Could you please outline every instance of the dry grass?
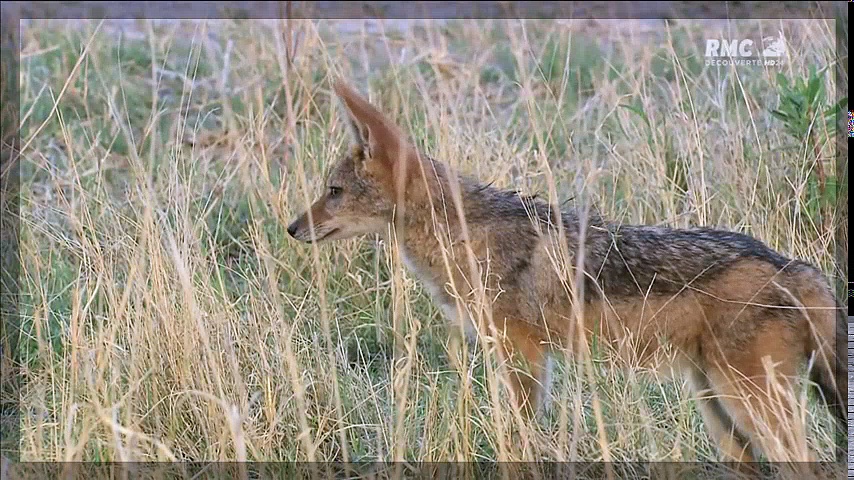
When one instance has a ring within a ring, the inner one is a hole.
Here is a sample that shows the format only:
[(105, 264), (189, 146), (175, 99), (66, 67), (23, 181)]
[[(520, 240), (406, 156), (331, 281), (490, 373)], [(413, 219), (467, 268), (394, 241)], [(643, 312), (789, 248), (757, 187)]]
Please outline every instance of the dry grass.
[[(287, 222), (313, 199), (347, 139), (330, 87), (330, 77), (344, 75), (410, 131), (428, 153), (484, 180), (565, 201), (583, 195), (610, 217), (626, 223), (721, 226), (755, 235), (783, 253), (811, 260), (834, 277), (832, 229), (835, 219), (810, 214), (812, 151), (785, 134), (769, 111), (778, 104), (777, 72), (794, 79), (833, 62), (833, 24), (797, 21), (735, 22), (723, 36), (759, 38), (785, 30), (790, 50), (783, 67), (706, 67), (702, 56), (706, 38), (721, 34), (711, 25), (685, 22), (646, 32), (612, 24), (499, 20), (427, 25), (400, 33), (362, 30), (337, 35), (333, 21), (262, 24), (251, 21), (144, 25), (139, 34), (119, 36), (108, 23), (38, 23), (24, 31), (21, 73), (23, 131), (21, 256), (22, 360), (26, 364), (21, 451), (23, 460), (381, 460), (697, 461), (717, 458), (692, 401), (681, 385), (638, 372), (619, 372), (604, 363), (557, 363), (552, 414), (540, 426), (522, 426), (511, 412), (491, 359), (478, 351), (465, 354), (452, 349), (454, 332), (384, 244), (361, 238), (319, 248), (296, 244), (284, 233)], [(806, 415), (810, 443), (826, 461), (833, 458), (834, 426), (822, 407), (811, 400)], [(820, 130), (819, 149), (831, 174), (832, 131)], [(836, 91), (828, 74), (826, 91)]]

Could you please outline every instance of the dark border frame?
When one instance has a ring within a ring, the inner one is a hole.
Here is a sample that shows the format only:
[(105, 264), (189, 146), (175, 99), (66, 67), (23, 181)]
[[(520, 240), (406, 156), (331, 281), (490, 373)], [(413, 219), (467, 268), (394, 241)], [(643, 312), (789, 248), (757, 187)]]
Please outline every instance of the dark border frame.
[[(0, 470), (7, 474), (8, 460), (18, 461), (19, 422), (19, 377), (14, 365), (18, 331), (17, 304), (19, 265), (18, 224), (19, 202), (19, 104), (20, 20), (39, 18), (64, 19), (87, 18), (121, 19), (154, 18), (187, 19), (242, 18), (345, 18), (360, 19), (383, 18), (573, 18), (650, 19), (692, 18), (699, 19), (823, 18), (835, 21), (837, 37), (836, 102), (847, 95), (848, 54), (848, 7), (841, 1), (800, 1), (766, 2), (757, 1), (717, 2), (666, 1), (656, 2), (618, 2), (600, 1), (578, 2), (428, 2), (418, 1), (338, 2), (330, 1), (308, 2), (240, 2), (238, 9), (233, 2), (214, 1), (200, 2), (172, 2), (162, 5), (146, 2), (103, 2), (89, 1), (64, 3), (8, 1), (2, 3), (2, 27), (0, 34), (0, 150), (1, 189), (0, 234), (2, 249), (0, 280), (0, 360), (2, 387), (0, 400), (0, 454), (4, 458)], [(835, 234), (837, 270), (843, 273), (834, 286), (846, 309), (852, 285), (848, 283), (847, 180), (845, 190), (838, 192), (839, 210), (843, 217)], [(847, 179), (847, 142), (842, 135), (843, 115), (840, 109), (837, 120), (836, 172)], [(91, 473), (93, 466), (79, 463), (64, 465)], [(849, 464), (854, 455), (851, 441), (854, 437), (849, 429)], [(104, 470), (115, 472), (118, 464), (104, 464)], [(213, 464), (225, 469), (240, 468), (232, 464)], [(849, 371), (852, 364), (851, 342), (846, 338), (849, 349)], [(849, 405), (849, 420), (854, 416), (854, 409)], [(49, 467), (55, 468), (56, 464), (28, 464)], [(192, 470), (202, 464), (184, 464)], [(147, 464), (122, 464), (129, 468)], [(318, 9), (325, 12), (320, 15), (311, 15)], [(450, 464), (430, 464), (441, 468)], [(848, 317), (849, 330), (854, 317)], [(222, 473), (235, 472), (240, 470), (223, 470)], [(58, 473), (54, 468), (43, 472)], [(559, 464), (564, 465), (597, 465), (593, 464)], [(662, 466), (676, 464), (657, 463)]]
[[(746, 472), (745, 468), (756, 468), (754, 477), (736, 477), (739, 465), (734, 463), (698, 462), (638, 462), (616, 463), (590, 462), (426, 462), (395, 462), (385, 463), (363, 462), (328, 462), (324, 463), (294, 462), (248, 462), (244, 463), (230, 462), (136, 463), (104, 463), (100, 464), (75, 462), (63, 463), (34, 462), (11, 465), (11, 470), (21, 478), (87, 478), (97, 474), (115, 477), (127, 475), (133, 478), (144, 475), (149, 478), (334, 478), (439, 478), (445, 479), (470, 478), (529, 478), (536, 479), (563, 478), (615, 478), (683, 478), (715, 480), (720, 479), (752, 478), (775, 479), (776, 470), (767, 464), (740, 464), (741, 472)], [(835, 463), (797, 464), (796, 467), (811, 468), (814, 476), (801, 478), (830, 478), (829, 473), (841, 471), (841, 464)]]

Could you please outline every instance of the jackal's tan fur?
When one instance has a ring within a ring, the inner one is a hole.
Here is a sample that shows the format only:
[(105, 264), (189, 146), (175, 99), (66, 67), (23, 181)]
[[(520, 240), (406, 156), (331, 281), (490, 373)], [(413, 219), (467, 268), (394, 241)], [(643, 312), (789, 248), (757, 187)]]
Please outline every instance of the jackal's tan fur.
[(323, 242), (366, 234), (393, 234), (407, 267), (426, 287), (450, 319), (463, 322), (472, 333), (487, 299), (488, 336), (497, 333), (503, 358), (523, 358), (528, 374), (512, 373), (510, 379), (518, 404), (529, 414), (540, 408), (548, 388), (548, 356), (553, 347), (572, 352), (578, 332), (573, 306), (577, 307), (587, 338), (593, 333), (630, 365), (652, 364), (664, 344), (676, 349), (676, 369), (686, 375), (694, 389), (707, 428), (727, 458), (749, 462), (760, 452), (772, 460), (805, 460), (812, 458), (802, 436), (789, 434), (800, 418), (789, 405), (781, 405), (768, 376), (794, 378), (800, 366), (814, 356), (812, 378), (840, 422), (847, 427), (846, 328), (842, 310), (821, 272), (805, 262), (787, 259), (750, 236), (706, 228), (680, 230), (657, 227), (619, 225), (571, 210), (560, 212), (543, 201), (479, 184), (418, 151), (398, 126), (340, 80), (333, 87), (344, 106), (353, 136), (353, 145), (333, 168), (326, 182), (326, 192), (287, 229), (297, 240)]

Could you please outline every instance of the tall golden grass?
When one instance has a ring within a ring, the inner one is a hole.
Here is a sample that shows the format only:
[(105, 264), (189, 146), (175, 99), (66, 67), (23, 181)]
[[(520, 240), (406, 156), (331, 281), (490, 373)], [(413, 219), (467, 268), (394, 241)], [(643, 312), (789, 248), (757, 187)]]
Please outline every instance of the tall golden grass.
[[(686, 389), (651, 372), (617, 369), (590, 353), (582, 362), (557, 361), (551, 413), (541, 424), (524, 424), (512, 410), (489, 350), (460, 343), (390, 246), (366, 237), (318, 247), (295, 244), (284, 231), (288, 221), (318, 195), (325, 173), (349, 140), (330, 90), (330, 78), (344, 76), (405, 127), (429, 154), (485, 181), (542, 195), (557, 203), (584, 197), (610, 218), (627, 223), (718, 226), (752, 234), (786, 254), (810, 260), (834, 277), (832, 226), (839, 218), (817, 220), (807, 214), (811, 152), (785, 134), (768, 111), (777, 105), (776, 75), (803, 76), (811, 65), (833, 65), (833, 24), (819, 21), (735, 21), (727, 25), (685, 21), (655, 28), (641, 23), (496, 20), (426, 23), (399, 32), (357, 24), (345, 33), (337, 21), (236, 21), (162, 23), (140, 22), (130, 35), (109, 22), (35, 22), (23, 31), (22, 94), (21, 313), (26, 333), (19, 346), (26, 369), (22, 395), (22, 459), (57, 461), (227, 460), (302, 461), (527, 461), (698, 461), (718, 458)], [(708, 67), (703, 62), (704, 39), (774, 36), (784, 30), (789, 51), (782, 67)], [(834, 425), (822, 406), (812, 400), (803, 406), (810, 446), (825, 460), (833, 459)], [(820, 151), (831, 172), (834, 131), (820, 130)], [(835, 92), (832, 75), (826, 76), (827, 92)]]

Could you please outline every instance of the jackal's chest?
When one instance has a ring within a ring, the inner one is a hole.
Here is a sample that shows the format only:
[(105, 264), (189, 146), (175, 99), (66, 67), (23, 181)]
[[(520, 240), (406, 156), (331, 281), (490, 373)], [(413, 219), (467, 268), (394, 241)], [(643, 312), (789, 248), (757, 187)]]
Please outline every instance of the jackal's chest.
[(467, 335), (470, 339), (475, 337), (474, 327), (464, 307), (458, 311), (455, 299), (446, 290), (447, 280), (445, 276), (426, 265), (428, 262), (411, 253), (405, 248), (401, 248), (401, 257), (406, 267), (422, 284), (430, 295), (434, 303), (440, 307), (448, 320), (453, 323), (462, 322)]

